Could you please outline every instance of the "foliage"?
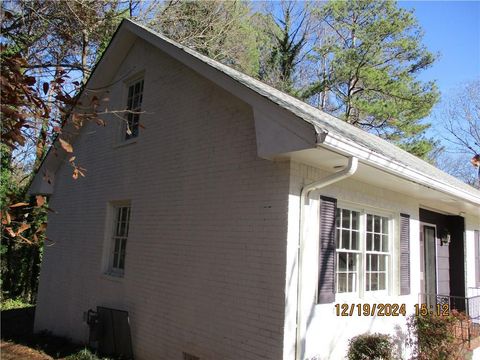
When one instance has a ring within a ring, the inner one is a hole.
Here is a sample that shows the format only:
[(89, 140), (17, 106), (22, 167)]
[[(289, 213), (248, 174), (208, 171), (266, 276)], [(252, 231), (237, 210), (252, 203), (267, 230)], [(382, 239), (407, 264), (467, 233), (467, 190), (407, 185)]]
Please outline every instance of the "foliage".
[(255, 31), (250, 21), (251, 10), (249, 3), (238, 1), (216, 1), (184, 1), (166, 2), (158, 11), (154, 20), (149, 23), (151, 27), (162, 32), (168, 37), (211, 58), (233, 67), (250, 75), (256, 75), (258, 71), (258, 64), (259, 54), (257, 48)]
[(411, 140), (404, 147), (418, 156), (424, 156), (430, 147), (428, 139), (420, 138), (421, 146), (412, 146), (413, 138), (421, 135), (430, 126), (419, 121), (428, 115), (440, 96), (434, 82), (423, 83), (417, 79), (418, 75), (432, 64), (436, 58), (421, 44), (422, 32), (412, 12), (400, 8), (391, 0), (343, 1), (331, 0), (313, 12), (321, 27), (325, 29), (310, 58), (321, 70), (316, 78), (303, 92), (302, 97), (312, 102), (321, 97), (319, 103), (324, 110), (342, 118), (349, 123), (375, 133), (386, 139), (401, 144), (406, 140)]
[(46, 200), (42, 195), (28, 200), (25, 195), (25, 186), (14, 179), (11, 163), (11, 149), (6, 145), (2, 143), (0, 148), (2, 153), (0, 174), (1, 172), (0, 199), (2, 226), (0, 249), (2, 260), (0, 268), (1, 272), (2, 286), (1, 298), (20, 298), (28, 302), (33, 302), (35, 297), (43, 244), (45, 237), (44, 233), (46, 228)]
[(108, 358), (102, 358), (97, 356), (97, 355), (86, 348), (74, 354), (70, 355), (65, 358), (65, 360), (108, 360)]
[(5, 300), (0, 302), (0, 309), (1, 311), (8, 310), (24, 308), (33, 306), (32, 304), (28, 303), (21, 299), (7, 299)]
[(463, 359), (466, 352), (465, 344), (458, 330), (463, 331), (462, 325), (468, 325), (469, 318), (466, 315), (454, 310), (447, 316), (438, 316), (435, 314), (430, 314), (426, 316), (418, 316), (412, 315), (407, 319), (408, 335), (407, 344), (413, 349), (413, 358), (420, 360), (439, 359), (437, 360)]
[(310, 15), (308, 4), (291, 1), (282, 1), (275, 5), (280, 7), (280, 16), (274, 16), (275, 12), (274, 5), (269, 9), (267, 14), (263, 15), (257, 14), (253, 19), (257, 29), (259, 38), (258, 42), (267, 51), (262, 51), (262, 55), (260, 61), (259, 79), (276, 88), (291, 94), (295, 95), (297, 91), (295, 84), (294, 78), (296, 74), (304, 56), (308, 41), (308, 35), (310, 31)]
[(373, 334), (366, 333), (353, 338), (349, 341), (348, 360), (392, 360), (392, 350), (393, 346), (391, 336), (377, 333)]

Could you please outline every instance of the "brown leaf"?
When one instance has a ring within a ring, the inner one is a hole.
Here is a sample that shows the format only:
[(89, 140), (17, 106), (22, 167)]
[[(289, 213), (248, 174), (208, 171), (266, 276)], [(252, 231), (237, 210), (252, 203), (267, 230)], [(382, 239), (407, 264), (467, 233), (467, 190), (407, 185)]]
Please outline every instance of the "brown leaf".
[(14, 208), (19, 207), (28, 206), (29, 204), (30, 203), (20, 202), (9, 206), (10, 208)]
[(16, 234), (11, 227), (5, 227), (5, 229), (11, 237), (16, 237)]
[(44, 82), (43, 85), (43, 89), (45, 96), (48, 92), (49, 88), (49, 84), (48, 82)]
[(74, 156), (70, 157), (70, 159), (68, 161), (71, 163), (77, 158)]
[(35, 232), (35, 234), (41, 233), (45, 232), (45, 231), (47, 228), (47, 223), (42, 223), (37, 229)]
[(74, 169), (72, 176), (73, 179), (77, 180), (78, 178), (79, 173), (78, 169)]
[(42, 207), (45, 203), (45, 197), (44, 197), (41, 195), (37, 195), (36, 198), (37, 207)]
[(72, 148), (71, 144), (64, 140), (59, 138), (59, 139), (61, 146), (66, 152), (71, 153), (73, 152), (73, 146)]
[(31, 225), (29, 224), (23, 223), (17, 230), (16, 234), (18, 235), (31, 227)]

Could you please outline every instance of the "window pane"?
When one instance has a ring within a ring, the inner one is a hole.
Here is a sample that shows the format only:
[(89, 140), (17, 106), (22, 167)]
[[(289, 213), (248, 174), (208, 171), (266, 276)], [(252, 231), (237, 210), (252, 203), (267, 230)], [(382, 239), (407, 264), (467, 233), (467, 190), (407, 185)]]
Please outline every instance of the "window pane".
[(126, 227), (126, 223), (124, 222), (120, 222), (119, 225), (119, 231), (118, 236), (125, 236)]
[(120, 221), (125, 222), (127, 221), (127, 208), (125, 207), (121, 207), (123, 208), (119, 208), (121, 214)]
[(374, 271), (378, 270), (378, 255), (368, 255), (368, 256), (370, 259), (370, 266), (369, 270), (367, 267), (367, 270)]
[(359, 233), (354, 231), (351, 234), (351, 249), (354, 250), (359, 250), (359, 241), (358, 236), (359, 238)]
[(390, 251), (389, 250), (388, 245), (388, 235), (382, 235), (382, 247), (381, 251), (386, 252)]
[(345, 249), (349, 249), (350, 235), (350, 231), (348, 230), (342, 230), (342, 241), (341, 248)]
[(340, 231), (337, 227), (336, 232), (336, 247), (337, 249), (340, 248), (340, 244), (341, 238)]
[(336, 211), (336, 227), (339, 228), (341, 223), (341, 209), (337, 208)]
[(371, 273), (370, 276), (370, 290), (373, 291), (378, 290), (378, 274), (376, 273)]
[(379, 261), (378, 266), (378, 270), (382, 271), (386, 271), (387, 269), (387, 263), (388, 259), (386, 255), (378, 255)]
[(348, 210), (342, 210), (342, 228), (347, 229), (351, 228), (350, 227), (350, 211)]
[(356, 280), (357, 278), (356, 273), (349, 273), (348, 276), (348, 288), (349, 292), (356, 292), (357, 290), (356, 284)]
[(338, 259), (337, 270), (340, 271), (346, 271), (347, 269), (347, 253), (340, 252), (339, 254), (338, 252)]
[(120, 236), (120, 229), (121, 215), (122, 209), (120, 208), (117, 209), (116, 217), (115, 234), (116, 236)]
[(125, 253), (121, 253), (120, 257), (119, 258), (119, 263), (118, 268), (120, 269), (124, 269), (125, 255)]
[(380, 217), (376, 216), (374, 216), (374, 232), (379, 233), (380, 233)]
[(359, 230), (359, 216), (360, 216), (359, 212), (352, 211), (352, 229), (357, 230)]
[(380, 245), (381, 247), (380, 236), (381, 235), (375, 234), (374, 235), (374, 246), (373, 250), (375, 251), (379, 251), (381, 250)]
[(379, 273), (378, 276), (378, 290), (386, 290), (386, 274), (384, 273)]
[(357, 269), (357, 255), (355, 254), (349, 254), (348, 257), (348, 270), (351, 271), (356, 271)]
[(120, 245), (120, 240), (119, 238), (115, 238), (115, 244), (114, 251), (117, 252), (119, 251)]
[(373, 224), (373, 216), (369, 214), (367, 216), (367, 230), (368, 232), (372, 232), (373, 227), (372, 222)]
[(384, 217), (382, 217), (382, 233), (384, 234), (388, 234), (388, 218)]
[(346, 292), (347, 292), (347, 274), (343, 273), (339, 273), (338, 275), (337, 282), (337, 288), (339, 293)]
[(373, 249), (373, 243), (372, 238), (373, 240), (373, 235), (371, 233), (367, 233), (366, 236), (367, 241), (366, 244), (366, 250), (368, 251), (372, 251)]

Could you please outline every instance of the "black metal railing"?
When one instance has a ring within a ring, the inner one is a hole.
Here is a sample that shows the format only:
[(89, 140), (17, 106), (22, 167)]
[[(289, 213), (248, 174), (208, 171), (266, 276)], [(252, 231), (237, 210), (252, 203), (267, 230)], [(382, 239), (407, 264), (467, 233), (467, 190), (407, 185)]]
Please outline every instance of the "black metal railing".
[(472, 339), (480, 336), (480, 288), (478, 294), (475, 290), (469, 291), (469, 297), (454, 296), (448, 295), (419, 293), (419, 304), (430, 311), (440, 315), (447, 313), (451, 314), (455, 310), (467, 316), (464, 317), (458, 316), (459, 324), (456, 331), (456, 336), (460, 336), (462, 340), (470, 342)]

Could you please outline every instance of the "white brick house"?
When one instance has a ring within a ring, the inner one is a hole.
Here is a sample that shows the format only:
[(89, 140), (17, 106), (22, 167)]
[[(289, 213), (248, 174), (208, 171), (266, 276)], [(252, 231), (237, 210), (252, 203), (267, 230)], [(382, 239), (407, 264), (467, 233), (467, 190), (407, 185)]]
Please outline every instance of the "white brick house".
[(87, 177), (73, 180), (66, 157), (48, 154), (29, 191), (50, 195), (50, 206), (57, 211), (49, 216), (48, 236), (54, 245), (46, 247), (42, 266), (35, 324), (36, 331), (45, 329), (81, 342), (88, 341), (89, 331), (83, 313), (100, 305), (129, 312), (133, 351), (136, 359), (187, 359), (187, 353), (202, 359), (343, 359), (350, 337), (369, 331), (401, 335), (405, 328), (405, 316), (357, 316), (338, 316), (336, 304), (404, 304), (408, 314), (412, 313), (421, 293), (466, 297), (480, 287), (479, 260), (480, 192), (386, 142), (349, 125), (245, 75), (205, 57), (125, 19), (86, 86), (108, 91), (110, 109), (142, 109), (144, 113), (128, 116), (129, 135), (124, 122), (109, 114), (105, 128), (88, 122), (74, 139), (76, 161), (88, 169)]

